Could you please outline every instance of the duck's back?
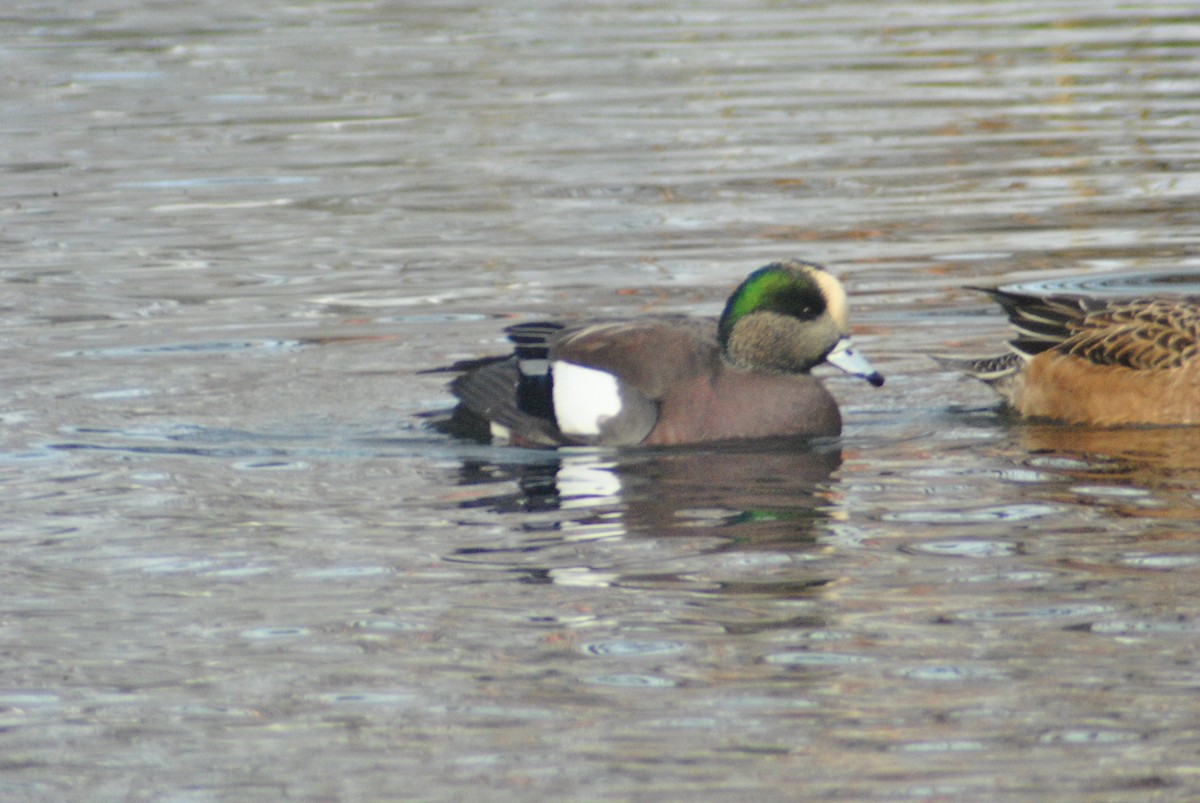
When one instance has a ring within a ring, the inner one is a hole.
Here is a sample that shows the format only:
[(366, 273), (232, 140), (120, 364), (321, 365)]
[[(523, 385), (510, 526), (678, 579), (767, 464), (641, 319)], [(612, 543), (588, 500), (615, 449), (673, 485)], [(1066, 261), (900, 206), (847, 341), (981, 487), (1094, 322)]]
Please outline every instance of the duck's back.
[(1200, 299), (1184, 297), (1170, 298), (1101, 299), (1071, 296), (1043, 297), (1001, 290), (987, 291), (1001, 304), (1019, 336), (1010, 343), (1016, 353), (1004, 358), (1004, 370), (987, 375), (976, 369), (973, 374), (996, 385), (1010, 405), (1022, 415), (1103, 426), (1134, 424), (1200, 424)]

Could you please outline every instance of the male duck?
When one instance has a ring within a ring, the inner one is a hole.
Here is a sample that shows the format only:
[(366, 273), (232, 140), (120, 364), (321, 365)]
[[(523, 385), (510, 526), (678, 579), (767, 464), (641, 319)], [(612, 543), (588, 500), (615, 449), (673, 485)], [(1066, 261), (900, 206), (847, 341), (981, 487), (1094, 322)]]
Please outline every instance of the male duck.
[(451, 368), (467, 371), (452, 382), (451, 389), (460, 401), (451, 429), (488, 433), (495, 439), (526, 446), (583, 445), (666, 445), (776, 436), (824, 436), (840, 434), (841, 417), (835, 400), (808, 370), (826, 361), (879, 387), (884, 379), (853, 347), (848, 333), (846, 292), (838, 280), (816, 264), (790, 261), (770, 264), (750, 274), (732, 294), (719, 321), (675, 315), (566, 324), (554, 322), (522, 323), (506, 329), (515, 354), (459, 364)]
[(1022, 415), (1097, 426), (1200, 424), (1200, 297), (1122, 299), (1099, 299), (1069, 295), (1042, 296), (997, 289), (975, 288), (987, 293), (1001, 305), (1018, 334), (1009, 353), (991, 358), (959, 361), (968, 374), (993, 386), (1011, 408)]

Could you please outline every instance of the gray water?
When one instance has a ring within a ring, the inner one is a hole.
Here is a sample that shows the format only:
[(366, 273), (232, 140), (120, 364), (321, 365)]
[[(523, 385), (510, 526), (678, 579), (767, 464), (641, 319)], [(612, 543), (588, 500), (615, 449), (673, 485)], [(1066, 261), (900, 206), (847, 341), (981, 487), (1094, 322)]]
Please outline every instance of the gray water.
[[(1200, 18), (1191, 2), (608, 3), (204, 2), (187, 4), (13, 3), (0, 12), (0, 222), (3, 347), (0, 351), (0, 798), (16, 800), (727, 800), (1192, 799), (1200, 795), (1200, 434), (1189, 430), (1104, 431), (1017, 423), (999, 415), (989, 391), (944, 369), (927, 354), (995, 352), (1007, 332), (1000, 312), (966, 285), (1030, 282), (1106, 285), (1132, 275), (1192, 277), (1200, 169)], [(751, 268), (786, 256), (822, 262), (846, 279), (857, 341), (889, 379), (882, 390), (823, 371), (847, 421), (844, 438), (811, 451), (757, 446), (621, 452), (536, 452), (457, 443), (432, 430), (421, 413), (450, 407), (444, 376), (417, 371), (502, 350), (504, 324), (548, 316), (713, 311)]]

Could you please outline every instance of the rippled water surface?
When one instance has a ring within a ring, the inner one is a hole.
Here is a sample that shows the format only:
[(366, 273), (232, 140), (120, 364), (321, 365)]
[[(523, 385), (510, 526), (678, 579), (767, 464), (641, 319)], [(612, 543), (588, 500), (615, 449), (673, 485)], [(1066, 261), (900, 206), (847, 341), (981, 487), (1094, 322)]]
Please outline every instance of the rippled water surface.
[[(1187, 2), (522, 3), (302, 2), (155, 4), (59, 1), (10, 3), (0, 15), (0, 243), (0, 482), (0, 798), (19, 800), (725, 799), (1193, 799), (1200, 790), (1200, 433), (1189, 430), (1102, 431), (1011, 422), (986, 389), (948, 372), (928, 354), (993, 352), (1006, 335), (1002, 315), (968, 285), (1026, 283), (1195, 293), (1200, 146), (1200, 14)], [(710, 314), (749, 269), (791, 255), (830, 265), (852, 291), (857, 341), (890, 380), (880, 389), (824, 372), (848, 422), (843, 439), (803, 449), (787, 444), (665, 450), (536, 452), (451, 442), (419, 414), (449, 407), (443, 376), (418, 370), (500, 350), (506, 323), (551, 315), (677, 311)]]

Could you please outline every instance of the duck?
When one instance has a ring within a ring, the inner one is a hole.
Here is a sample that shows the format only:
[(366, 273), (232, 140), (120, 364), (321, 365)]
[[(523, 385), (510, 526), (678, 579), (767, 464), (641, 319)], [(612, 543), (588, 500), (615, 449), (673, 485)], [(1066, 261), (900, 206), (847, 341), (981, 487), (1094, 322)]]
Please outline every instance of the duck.
[(997, 301), (1017, 333), (1006, 353), (997, 356), (959, 360), (967, 374), (991, 386), (1013, 412), (1023, 417), (1099, 427), (1200, 424), (1200, 297), (1099, 298), (1065, 294), (1044, 295), (997, 288), (973, 287)]
[(848, 297), (842, 283), (821, 265), (791, 259), (769, 264), (749, 274), (731, 294), (719, 319), (670, 314), (602, 320), (521, 322), (505, 330), (514, 352), (457, 363), (445, 370), (460, 372), (449, 388), (458, 401), (448, 429), (490, 442), (529, 447), (588, 446), (665, 446), (757, 438), (838, 436), (843, 424), (836, 400), (810, 370), (825, 362), (880, 387), (885, 379), (854, 346), (848, 328)]

